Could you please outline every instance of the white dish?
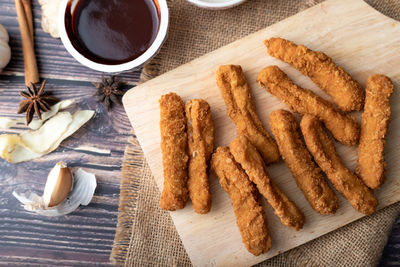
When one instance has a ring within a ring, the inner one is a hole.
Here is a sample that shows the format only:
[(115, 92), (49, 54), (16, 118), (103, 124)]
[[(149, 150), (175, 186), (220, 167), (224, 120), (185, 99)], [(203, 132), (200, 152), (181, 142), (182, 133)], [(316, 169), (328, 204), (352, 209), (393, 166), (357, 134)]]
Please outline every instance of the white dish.
[(189, 2), (197, 6), (202, 8), (218, 10), (223, 9), (227, 9), (241, 4), (245, 2), (247, 0), (186, 0)]
[(160, 23), (159, 30), (154, 41), (151, 45), (142, 55), (131, 61), (121, 64), (111, 65), (98, 63), (88, 59), (74, 48), (68, 35), (65, 23), (65, 16), (68, 3), (72, 2), (72, 8), (78, 0), (63, 0), (60, 6), (58, 23), (61, 41), (68, 52), (81, 64), (94, 70), (110, 73), (118, 73), (132, 70), (140, 66), (148, 61), (157, 54), (166, 38), (169, 24), (169, 12), (166, 0), (154, 0), (155, 4), (158, 4), (160, 12)]

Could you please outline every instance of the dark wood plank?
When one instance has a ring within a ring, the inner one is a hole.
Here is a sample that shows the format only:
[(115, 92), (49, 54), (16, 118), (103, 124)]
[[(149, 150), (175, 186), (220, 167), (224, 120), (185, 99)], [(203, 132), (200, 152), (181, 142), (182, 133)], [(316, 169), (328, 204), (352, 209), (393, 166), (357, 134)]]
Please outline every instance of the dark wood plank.
[[(43, 266), (60, 264), (67, 266), (76, 266), (109, 265), (108, 260), (114, 237), (118, 211), (120, 171), (124, 149), (131, 134), (131, 127), (122, 107), (116, 107), (109, 114), (103, 105), (93, 96), (96, 90), (90, 82), (48, 79), (48, 91), (61, 99), (76, 98), (78, 109), (91, 109), (96, 111), (96, 116), (88, 123), (71, 137), (64, 141), (59, 149), (52, 153), (34, 161), (17, 164), (12, 164), (0, 159), (0, 265)], [(91, 204), (86, 207), (82, 207), (72, 214), (55, 218), (49, 218), (33, 214), (23, 210), (20, 204), (12, 195), (13, 190), (32, 190), (41, 194), (49, 170), (60, 160), (66, 161), (74, 169), (81, 167), (96, 174), (98, 186)], [(19, 117), (24, 116), (15, 114), (20, 99), (19, 90), (24, 88), (24, 78), (20, 76), (0, 76), (0, 116)], [(110, 150), (107, 154), (74, 150), (79, 146), (89, 146), (104, 150)], [(23, 126), (4, 131), (0, 133), (16, 133), (22, 131)], [(125, 85), (124, 90), (131, 87)]]
[(384, 250), (380, 261), (379, 266), (400, 266), (400, 219), (399, 217), (393, 227), (391, 235), (389, 238)]
[[(83, 66), (74, 59), (65, 49), (62, 44), (60, 39), (55, 39), (41, 29), (41, 9), (37, 0), (34, 0), (33, 5), (35, 36), (35, 48), (40, 75), (44, 78), (55, 78), (68, 80), (91, 81), (98, 80), (102, 73), (91, 70)], [(10, 45), (12, 49), (12, 59), (10, 63), (4, 70), (3, 75), (23, 75), (23, 69), (22, 50), (21, 41), (15, 8), (14, 0), (1, 0), (0, 15), (0, 24), (6, 27), (10, 36)], [(120, 75), (129, 83), (134, 84), (140, 74), (140, 68)]]

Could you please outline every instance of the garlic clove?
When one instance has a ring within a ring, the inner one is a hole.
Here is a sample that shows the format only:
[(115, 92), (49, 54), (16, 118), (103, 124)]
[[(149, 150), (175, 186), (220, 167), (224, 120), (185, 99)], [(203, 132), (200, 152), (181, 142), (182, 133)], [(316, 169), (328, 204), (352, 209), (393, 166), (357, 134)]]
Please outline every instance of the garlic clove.
[(48, 176), (42, 197), (46, 208), (56, 206), (61, 203), (66, 199), (70, 192), (72, 187), (73, 181), (73, 176), (70, 170), (64, 162), (58, 162), (50, 172)]
[(41, 215), (53, 217), (54, 216), (60, 216), (68, 214), (75, 211), (80, 205), (88, 205), (92, 200), (97, 184), (95, 174), (86, 172), (82, 169), (78, 169), (73, 175), (73, 184), (72, 189), (69, 194), (67, 199), (66, 199), (56, 206), (50, 207), (45, 207), (44, 202), (44, 196), (38, 196), (36, 193), (28, 191), (24, 193), (18, 193), (15, 191), (12, 193), (15, 198), (22, 203), (25, 210)]

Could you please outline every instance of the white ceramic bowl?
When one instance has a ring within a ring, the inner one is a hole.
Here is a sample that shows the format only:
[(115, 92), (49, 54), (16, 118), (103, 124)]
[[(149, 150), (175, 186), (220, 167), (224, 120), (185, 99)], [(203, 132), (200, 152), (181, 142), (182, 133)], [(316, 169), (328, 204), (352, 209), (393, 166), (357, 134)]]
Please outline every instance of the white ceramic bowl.
[(87, 58), (75, 49), (71, 42), (67, 33), (65, 22), (65, 15), (68, 3), (71, 2), (73, 3), (79, 0), (63, 0), (60, 6), (60, 11), (58, 24), (59, 28), (60, 36), (62, 42), (67, 51), (79, 62), (85, 66), (98, 71), (110, 73), (118, 73), (132, 70), (140, 66), (148, 61), (157, 54), (159, 50), (164, 42), (167, 36), (169, 21), (169, 11), (167, 5), (166, 0), (153, 0), (159, 5), (160, 11), (160, 23), (159, 30), (157, 34), (155, 39), (149, 48), (141, 55), (135, 59), (131, 61), (121, 64), (111, 65), (98, 63), (91, 60)]
[(247, 0), (186, 0), (189, 2), (193, 4), (202, 8), (218, 10), (223, 9), (227, 9), (241, 4)]

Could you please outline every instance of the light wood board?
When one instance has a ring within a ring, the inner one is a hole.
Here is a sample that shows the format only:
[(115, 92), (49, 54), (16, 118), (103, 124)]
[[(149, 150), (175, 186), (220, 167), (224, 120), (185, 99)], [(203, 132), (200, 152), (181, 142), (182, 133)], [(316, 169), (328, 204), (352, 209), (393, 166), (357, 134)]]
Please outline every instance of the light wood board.
[[(268, 118), (271, 111), (287, 107), (256, 84), (256, 78), (259, 71), (269, 65), (278, 65), (300, 86), (314, 90), (318, 95), (329, 98), (306, 77), (290, 66), (267, 55), (263, 40), (275, 36), (279, 36), (307, 46), (314, 50), (321, 50), (330, 56), (364, 86), (368, 76), (375, 73), (384, 73), (395, 82), (395, 92), (391, 99), (393, 110), (386, 151), (387, 166), (387, 181), (377, 193), (380, 209), (400, 200), (399, 166), (400, 150), (400, 99), (398, 90), (400, 79), (400, 23), (386, 17), (375, 10), (362, 1), (330, 0), (219, 49), (141, 85), (129, 91), (124, 98), (124, 105), (160, 190), (163, 182), (159, 127), (159, 107), (158, 100), (162, 94), (172, 91), (178, 93), (185, 101), (195, 98), (202, 98), (208, 101), (211, 107), (216, 129), (216, 146), (227, 145), (236, 135), (235, 126), (227, 116), (225, 106), (215, 81), (215, 70), (219, 64), (237, 64), (241, 65), (251, 86), (258, 113), (265, 126), (269, 131)], [(242, 243), (228, 195), (222, 189), (214, 175), (210, 175), (212, 198), (212, 209), (208, 215), (199, 215), (193, 212), (190, 201), (185, 209), (170, 213), (192, 263), (196, 266), (247, 266), (257, 263), (314, 239), (364, 216), (354, 210), (341, 196), (339, 209), (335, 215), (323, 216), (313, 211), (298, 188), (283, 161), (268, 168), (272, 178), (298, 205), (305, 214), (307, 222), (301, 231), (296, 232), (281, 225), (269, 206), (265, 205), (269, 228), (272, 235), (272, 248), (268, 253), (255, 257), (247, 251)], [(356, 148), (338, 145), (338, 150), (346, 164), (353, 170), (356, 162)]]

